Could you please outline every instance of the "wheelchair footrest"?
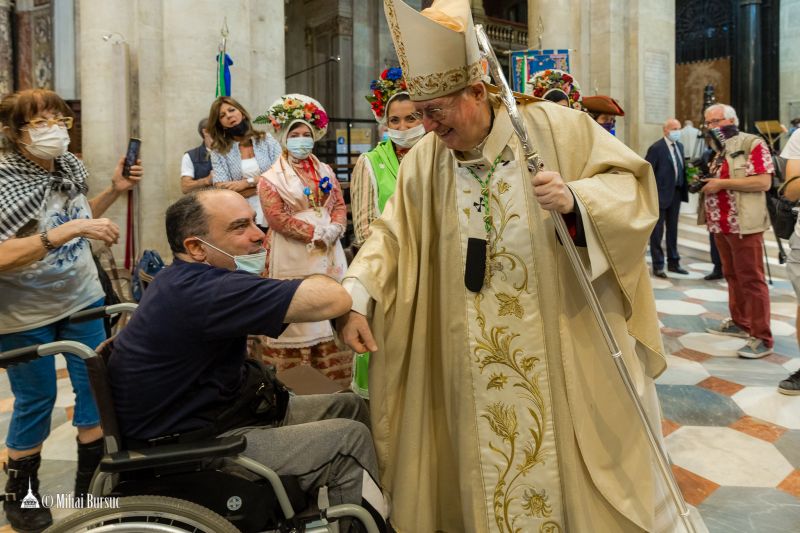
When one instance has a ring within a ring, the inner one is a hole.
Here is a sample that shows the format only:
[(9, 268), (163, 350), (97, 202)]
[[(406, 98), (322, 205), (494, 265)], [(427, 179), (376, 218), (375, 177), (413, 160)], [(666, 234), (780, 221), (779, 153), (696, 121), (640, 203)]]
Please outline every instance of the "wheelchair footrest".
[(246, 449), (246, 436), (230, 436), (213, 439), (174, 444), (168, 444), (133, 450), (126, 450), (107, 455), (101, 460), (99, 467), (100, 471), (110, 473), (118, 473), (156, 467), (170, 466), (210, 459), (237, 455)]

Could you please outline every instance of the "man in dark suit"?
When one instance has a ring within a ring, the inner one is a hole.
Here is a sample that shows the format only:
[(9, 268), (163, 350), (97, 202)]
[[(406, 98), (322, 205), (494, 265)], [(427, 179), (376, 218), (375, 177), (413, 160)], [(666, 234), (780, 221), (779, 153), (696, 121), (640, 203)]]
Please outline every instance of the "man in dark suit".
[(688, 274), (680, 265), (680, 258), (677, 247), (678, 222), (681, 202), (688, 202), (688, 185), (684, 176), (685, 168), (683, 145), (679, 142), (681, 126), (677, 119), (668, 119), (663, 126), (664, 136), (649, 147), (645, 158), (653, 168), (657, 184), (659, 205), (659, 218), (650, 238), (650, 248), (654, 276), (667, 278), (664, 268), (664, 254), (661, 243), (666, 225), (667, 268), (671, 273)]

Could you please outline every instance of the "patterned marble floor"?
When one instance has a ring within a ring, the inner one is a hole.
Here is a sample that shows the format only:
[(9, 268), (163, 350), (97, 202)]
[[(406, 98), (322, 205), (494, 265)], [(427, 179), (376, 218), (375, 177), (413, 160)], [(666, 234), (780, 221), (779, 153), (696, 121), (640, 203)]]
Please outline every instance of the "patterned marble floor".
[(773, 334), (775, 338), (775, 353), (760, 360), (741, 359), (735, 353), (747, 340), (707, 334), (705, 328), (728, 316), (726, 282), (706, 282), (701, 277), (712, 269), (711, 264), (697, 262), (682, 265), (691, 272), (687, 275), (669, 274), (668, 280), (652, 278), (665, 348), (668, 354), (668, 369), (656, 382), (663, 413), (662, 427), (676, 477), (688, 502), (698, 507), (711, 533), (787, 532), (800, 530), (800, 398), (778, 394), (777, 383), (800, 367), (800, 356), (795, 335), (794, 319), (796, 310), (795, 296), (788, 281), (775, 279), (770, 289)]
[[(727, 295), (725, 282), (706, 282), (701, 277), (711, 269), (711, 264), (686, 262), (690, 275), (669, 274), (669, 279), (652, 279), (670, 368), (656, 381), (663, 412), (662, 427), (678, 481), (688, 502), (698, 507), (711, 533), (759, 533), (800, 531), (800, 397), (785, 396), (776, 392), (776, 384), (800, 367), (800, 356), (795, 337), (794, 320), (796, 305), (790, 283), (776, 279), (770, 289), (772, 305), (772, 325), (776, 340), (775, 354), (760, 360), (747, 360), (736, 357), (736, 351), (746, 341), (706, 334), (704, 327), (727, 316)], [(43, 448), (42, 491), (48, 494), (70, 492), (72, 487), (76, 456), (75, 433), (70, 423), (74, 401), (62, 357), (57, 357), (59, 394), (52, 422), (53, 432)], [(5, 437), (13, 401), (6, 375), (0, 370), (0, 436)], [(0, 533), (12, 530), (0, 514)], [(55, 509), (56, 519), (71, 511)], [(0, 449), (0, 460), (5, 460), (5, 449)]]

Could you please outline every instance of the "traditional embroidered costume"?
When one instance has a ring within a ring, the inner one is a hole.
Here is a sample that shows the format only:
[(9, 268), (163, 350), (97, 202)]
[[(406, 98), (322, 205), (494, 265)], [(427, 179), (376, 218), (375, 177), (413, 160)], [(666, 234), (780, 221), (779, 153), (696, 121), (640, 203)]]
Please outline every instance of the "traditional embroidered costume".
[[(263, 175), (258, 192), (269, 227), (265, 244), (267, 251), (267, 276), (279, 279), (292, 279), (303, 278), (313, 274), (324, 274), (340, 281), (347, 266), (340, 240), (346, 225), (346, 208), (341, 189), (332, 169), (311, 154), (301, 160), (285, 152)], [(290, 324), (277, 339), (266, 338), (261, 342), (262, 358), (280, 370), (303, 364), (314, 366), (328, 376), (344, 385), (350, 385), (352, 352), (337, 347), (330, 321)], [(312, 133), (315, 142), (326, 134), (328, 118), (318, 101), (303, 95), (291, 94), (278, 99), (270, 108), (266, 118), (273, 127), (281, 145), (286, 149), (288, 133), (296, 123), (306, 124)]]

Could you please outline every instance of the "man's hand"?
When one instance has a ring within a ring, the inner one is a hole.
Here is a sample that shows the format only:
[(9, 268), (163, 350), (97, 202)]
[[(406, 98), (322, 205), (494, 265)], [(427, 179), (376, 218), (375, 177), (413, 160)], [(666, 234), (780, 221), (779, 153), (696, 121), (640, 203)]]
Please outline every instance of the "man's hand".
[(564, 214), (573, 212), (574, 208), (574, 198), (570, 190), (566, 185), (558, 172), (548, 171), (540, 171), (531, 178), (534, 194), (536, 199), (545, 210), (554, 211)]
[(124, 155), (119, 161), (112, 177), (112, 184), (114, 192), (121, 193), (130, 190), (139, 183), (143, 175), (143, 168), (141, 165), (141, 159), (137, 160), (135, 165), (131, 165), (128, 177), (123, 176), (123, 170), (125, 159)]
[(337, 319), (337, 330), (342, 340), (352, 349), (357, 353), (362, 353), (376, 351), (378, 348), (365, 316), (353, 310)]
[(727, 181), (719, 178), (711, 178), (704, 180), (705, 184), (702, 189), (703, 194), (710, 194), (717, 193), (724, 189), (725, 189), (723, 181)]

